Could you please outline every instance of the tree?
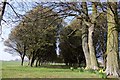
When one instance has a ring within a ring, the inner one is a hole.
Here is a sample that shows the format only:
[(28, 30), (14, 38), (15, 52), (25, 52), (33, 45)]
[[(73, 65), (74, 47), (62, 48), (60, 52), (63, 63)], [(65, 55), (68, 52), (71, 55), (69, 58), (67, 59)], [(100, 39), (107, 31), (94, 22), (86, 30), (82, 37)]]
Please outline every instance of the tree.
[(95, 26), (96, 22), (97, 10), (97, 3), (92, 3), (92, 15), (91, 24), (89, 25), (88, 32), (88, 42), (90, 55), (91, 64), (91, 68), (94, 69), (98, 69), (97, 58), (96, 60), (95, 49), (93, 43), (94, 29), (94, 28), (96, 25)]
[(118, 24), (118, 17), (117, 6), (117, 2), (108, 2), (107, 9), (107, 21), (108, 23), (107, 22), (108, 26), (107, 43), (107, 49), (106, 53), (107, 55), (106, 70), (106, 74), (108, 75), (119, 76), (120, 72), (119, 71), (119, 60), (118, 45), (118, 27), (119, 29)]
[[(86, 61), (86, 68), (84, 69), (90, 69), (91, 67), (91, 63), (89, 51), (88, 44), (88, 27), (83, 21), (82, 28), (82, 46), (84, 53)], [(82, 2), (82, 6), (84, 14), (83, 15), (86, 21), (89, 21), (87, 20), (88, 18), (88, 14), (87, 3), (86, 2)]]
[[(92, 14), (90, 15), (88, 15), (89, 12), (88, 7), (86, 3), (82, 3), (82, 7), (81, 8), (81, 3), (72, 2), (69, 2), (65, 3), (57, 3), (59, 4), (55, 3), (51, 4), (52, 8), (55, 4), (56, 7), (56, 4), (58, 9), (58, 7), (62, 7), (64, 8), (59, 8), (58, 12), (60, 15), (61, 16), (73, 16), (84, 21), (82, 22), (85, 24), (83, 24), (85, 27), (84, 26), (82, 32), (86, 34), (84, 35), (88, 37), (84, 37), (82, 43), (83, 41), (83, 50), (86, 56), (86, 54), (87, 54), (86, 58), (90, 58), (91, 59), (86, 59), (87, 65), (89, 62), (89, 64), (88, 68), (97, 69), (98, 69), (98, 66), (96, 56), (95, 47), (93, 38), (95, 34), (94, 32), (96, 25), (97, 20), (101, 14), (100, 11), (99, 13), (97, 9), (98, 5), (96, 5), (101, 3), (94, 2), (90, 2), (90, 5), (92, 5)], [(51, 9), (56, 9), (54, 8), (53, 8)], [(88, 51), (89, 49), (89, 53)], [(77, 13), (79, 14), (76, 14)]]
[[(55, 59), (53, 57), (53, 56), (55, 57), (56, 57), (55, 52), (55, 45), (56, 39), (55, 35), (56, 37), (56, 32), (57, 26), (61, 20), (60, 18), (53, 22), (52, 23), (52, 19), (56, 19), (57, 17), (58, 16), (45, 17), (45, 15), (52, 14), (56, 14), (56, 13), (52, 11), (47, 11), (50, 9), (46, 7), (44, 9), (42, 6), (38, 6), (31, 11), (29, 13), (27, 16), (29, 18), (25, 18), (24, 21), (27, 23), (25, 24), (28, 31), (29, 30), (26, 35), (29, 34), (29, 36), (28, 41), (27, 39), (29, 45), (29, 49), (31, 49), (31, 52), (29, 54), (33, 55), (31, 57), (31, 67), (36, 59), (37, 61), (36, 65), (38, 62), (38, 61), (42, 63), (42, 62), (47, 61), (51, 59), (51, 60)], [(52, 56), (50, 55), (54, 55)], [(47, 13), (44, 13), (45, 12)]]
[[(4, 45), (8, 47), (7, 51), (10, 52), (8, 51), (12, 51), (12, 53), (16, 51), (18, 54), (19, 52), (19, 54), (21, 58), (21, 64), (23, 67), (24, 58), (26, 54), (26, 43), (25, 38), (23, 43), (20, 39), (20, 38), (24, 38), (22, 35), (24, 34), (23, 30), (20, 34), (19, 31), (20, 30), (21, 32), (21, 29), (20, 28), (16, 28), (12, 30), (10, 36), (9, 34), (9, 38), (4, 42)], [(12, 50), (13, 48), (13, 52)]]
[(85, 57), (89, 59), (88, 55), (89, 56), (90, 55), (90, 60), (89, 65), (91, 65), (87, 67), (89, 68), (90, 67), (92, 69), (98, 69), (97, 58), (96, 60), (95, 50), (93, 42), (94, 33), (94, 29), (96, 25), (96, 20), (98, 16), (97, 7), (97, 2), (92, 2), (92, 10), (91, 19), (90, 16), (88, 14), (87, 10), (87, 6), (84, 2), (83, 5), (83, 9), (84, 13), (82, 14), (86, 15), (82, 17), (83, 20), (86, 26), (88, 26), (88, 40), (89, 54), (86, 53), (84, 54), (87, 54), (87, 57)]
[[(53, 22), (51, 20), (57, 17), (58, 16), (54, 17), (54, 16), (49, 17), (45, 17), (44, 15), (53, 14), (57, 14), (53, 11), (48, 11), (49, 9), (50, 8), (39, 6), (36, 7), (32, 10), (30, 11), (24, 16), (22, 21), (13, 29), (10, 35), (13, 35), (8, 37), (12, 40), (10, 41), (14, 40), (14, 42), (12, 43), (17, 44), (12, 46), (15, 47), (18, 51), (19, 47), (15, 45), (19, 45), (18, 44), (23, 48), (19, 50), (23, 52), (20, 53), (23, 54), (22, 61), (22, 62), (24, 61), (24, 57), (27, 56), (29, 58), (30, 62), (30, 66), (32, 67), (36, 60), (36, 67), (39, 61), (39, 63), (42, 62), (49, 61), (53, 62), (57, 56), (55, 52), (56, 35), (57, 31), (57, 27), (60, 21), (61, 23), (62, 19), (60, 18)], [(46, 12), (47, 10), (48, 12)], [(47, 13), (44, 13), (45, 12)]]
[[(72, 23), (68, 26), (66, 26), (66, 27), (62, 29), (60, 36), (60, 51), (61, 49), (60, 54), (61, 58), (62, 57), (65, 64), (71, 66), (76, 67), (80, 66), (78, 67), (82, 67), (79, 65), (84, 64), (85, 60), (85, 59), (82, 47), (81, 40), (81, 34), (78, 21), (80, 20), (76, 21), (78, 20), (74, 20), (73, 23)], [(75, 22), (76, 24), (77, 25), (74, 24)]]

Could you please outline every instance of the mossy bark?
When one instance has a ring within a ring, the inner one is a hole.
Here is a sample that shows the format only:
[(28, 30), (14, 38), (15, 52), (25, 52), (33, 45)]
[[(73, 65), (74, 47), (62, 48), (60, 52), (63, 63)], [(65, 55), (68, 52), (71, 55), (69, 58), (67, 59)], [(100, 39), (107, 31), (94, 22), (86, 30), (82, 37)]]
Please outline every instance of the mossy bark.
[(107, 42), (107, 52), (106, 50), (107, 58), (106, 67), (106, 71), (105, 71), (107, 75), (119, 76), (119, 60), (118, 45), (118, 26), (117, 28), (118, 24), (118, 20), (117, 17), (118, 19), (117, 12), (117, 3), (115, 2), (111, 3), (110, 1), (108, 4), (107, 11), (107, 15), (108, 27)]

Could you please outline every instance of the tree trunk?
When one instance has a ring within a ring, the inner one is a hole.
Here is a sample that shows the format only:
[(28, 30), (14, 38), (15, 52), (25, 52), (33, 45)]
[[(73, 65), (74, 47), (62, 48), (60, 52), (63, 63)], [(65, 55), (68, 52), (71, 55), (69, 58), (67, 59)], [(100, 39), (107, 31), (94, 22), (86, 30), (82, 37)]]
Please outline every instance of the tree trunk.
[(30, 65), (32, 57), (32, 52), (31, 52), (28, 58), (29, 60), (28, 65)]
[(34, 50), (31, 55), (33, 55), (31, 57), (30, 66), (33, 67), (34, 59)]
[(2, 7), (0, 9), (0, 36), (2, 33), (2, 27), (1, 23), (5, 10), (7, 0), (4, 0), (3, 3)]
[(30, 65), (32, 68), (35, 60), (34, 55), (34, 54), (33, 54)]
[(31, 60), (30, 66), (33, 67), (34, 60), (33, 56)]
[[(90, 69), (91, 63), (89, 51), (88, 44), (88, 30), (87, 26), (83, 21), (83, 23), (82, 26), (83, 24), (82, 31), (82, 46), (85, 57), (86, 63), (86, 68), (84, 69)], [(88, 20), (87, 21), (88, 18), (88, 14), (87, 3), (86, 2), (82, 2), (82, 7), (85, 14), (83, 15), (85, 18), (87, 22)]]
[(86, 68), (84, 69), (90, 69), (91, 67), (90, 68), (91, 64), (90, 56), (88, 46), (88, 35), (87, 26), (85, 26), (87, 25), (83, 26), (82, 31), (82, 46), (85, 57), (86, 63)]
[(41, 64), (41, 62), (39, 58), (38, 66), (42, 65)]
[(30, 65), (30, 57), (27, 59), (29, 59), (28, 66)]
[(94, 29), (94, 24), (91, 24), (93, 25), (89, 27), (88, 41), (89, 47), (90, 56), (91, 64), (91, 68), (95, 70), (96, 69), (98, 69), (97, 59), (96, 58), (95, 51), (93, 43)]
[(26, 54), (26, 47), (24, 43), (24, 50), (22, 58), (21, 64), (23, 67), (24, 58)]
[(98, 69), (97, 58), (96, 60), (95, 50), (93, 42), (94, 30), (94, 29), (96, 25), (97, 9), (97, 5), (96, 2), (93, 2), (92, 5), (92, 13), (91, 24), (89, 25), (88, 36), (88, 42), (90, 55), (91, 64), (91, 68), (95, 70), (96, 69)]
[(36, 59), (36, 53), (35, 49), (32, 53), (31, 65), (30, 65), (32, 68)]
[(25, 55), (22, 56), (21, 66), (23, 66), (24, 59)]
[(38, 66), (38, 62), (39, 60), (37, 58), (36, 63), (36, 68)]
[(119, 76), (119, 60), (118, 45), (118, 30), (117, 32), (118, 28), (118, 21), (117, 17), (118, 19), (117, 10), (117, 3), (116, 2), (112, 3), (109, 2), (108, 4), (107, 13), (108, 29), (107, 40), (107, 52), (106, 50), (107, 58), (106, 67), (106, 71), (105, 71), (107, 75)]

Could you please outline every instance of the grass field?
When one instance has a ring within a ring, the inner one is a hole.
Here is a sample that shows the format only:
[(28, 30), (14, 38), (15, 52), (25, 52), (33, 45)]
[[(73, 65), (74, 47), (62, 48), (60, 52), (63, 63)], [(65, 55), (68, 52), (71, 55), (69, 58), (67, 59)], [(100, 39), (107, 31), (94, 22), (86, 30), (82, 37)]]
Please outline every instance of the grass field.
[(73, 71), (70, 69), (69, 68), (65, 69), (60, 67), (61, 68), (55, 68), (53, 65), (51, 68), (43, 67), (31, 67), (27, 66), (27, 64), (23, 66), (20, 66), (20, 62), (14, 62), (8, 61), (10, 62), (5, 61), (3, 62), (2, 63), (2, 78), (99, 78), (99, 75), (93, 73), (87, 72), (81, 72), (77, 69), (74, 69)]

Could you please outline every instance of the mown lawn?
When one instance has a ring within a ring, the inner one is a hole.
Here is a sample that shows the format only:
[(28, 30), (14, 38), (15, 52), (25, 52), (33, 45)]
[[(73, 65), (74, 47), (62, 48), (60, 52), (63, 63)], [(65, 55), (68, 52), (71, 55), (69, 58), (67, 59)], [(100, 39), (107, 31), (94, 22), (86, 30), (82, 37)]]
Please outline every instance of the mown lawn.
[(40, 67), (36, 68), (38, 67), (30, 67), (26, 65), (24, 66), (20, 66), (20, 62), (13, 62), (9, 61), (8, 63), (7, 61), (5, 62), (6, 61), (2, 62), (2, 78), (98, 78), (98, 75), (94, 74), (95, 73), (83, 72), (79, 72), (79, 70), (77, 69), (73, 70), (73, 71), (68, 68), (69, 69), (56, 68), (52, 67), (54, 68)]
[(20, 66), (20, 62), (14, 62), (8, 61), (10, 62), (5, 61), (3, 62), (2, 63), (2, 78), (99, 78), (99, 75), (95, 74), (96, 73), (85, 72), (81, 72), (77, 69), (75, 69), (72, 71), (71, 69), (67, 68), (68, 69), (60, 68), (56, 68), (52, 67), (54, 68), (50, 67), (52, 68), (42, 67), (31, 67), (27, 66), (27, 64), (23, 66)]

